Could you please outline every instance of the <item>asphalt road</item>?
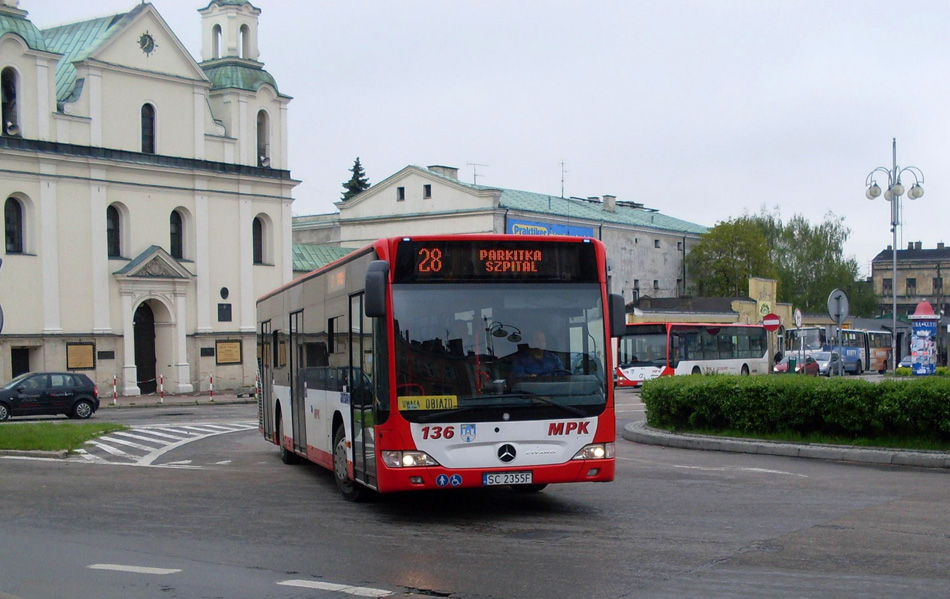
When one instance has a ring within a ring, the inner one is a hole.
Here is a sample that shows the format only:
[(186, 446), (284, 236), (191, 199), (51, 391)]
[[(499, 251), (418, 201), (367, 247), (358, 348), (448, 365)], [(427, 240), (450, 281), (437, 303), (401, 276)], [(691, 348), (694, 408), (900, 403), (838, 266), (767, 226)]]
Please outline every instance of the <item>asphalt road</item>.
[[(950, 479), (945, 471), (857, 465), (779, 457), (701, 452), (640, 445), (618, 439), (617, 481), (607, 484), (559, 485), (530, 496), (497, 489), (388, 496), (364, 505), (342, 501), (330, 474), (314, 466), (285, 466), (255, 429), (209, 435), (181, 444), (147, 466), (0, 458), (0, 599), (79, 597), (343, 597), (366, 596), (484, 598), (755, 597), (929, 597), (950, 595)], [(195, 413), (129, 416), (131, 425), (180, 427), (207, 422), (218, 407)], [(636, 393), (620, 394), (618, 428), (643, 414)], [(216, 425), (254, 421), (256, 407), (246, 404)]]

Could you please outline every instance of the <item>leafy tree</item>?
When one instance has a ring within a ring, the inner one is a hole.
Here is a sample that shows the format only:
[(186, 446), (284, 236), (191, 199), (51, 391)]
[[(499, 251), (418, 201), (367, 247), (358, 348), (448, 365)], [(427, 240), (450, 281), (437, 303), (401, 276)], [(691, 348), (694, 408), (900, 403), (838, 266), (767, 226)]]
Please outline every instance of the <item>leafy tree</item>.
[(745, 216), (719, 223), (702, 236), (702, 241), (686, 256), (687, 266), (698, 294), (702, 296), (718, 296), (732, 297), (748, 295), (748, 278), (753, 277), (775, 278), (775, 271), (766, 237), (760, 224), (753, 218)]
[(751, 218), (758, 222), (767, 241), (771, 260), (775, 267), (779, 284), (779, 300), (790, 303), (806, 312), (822, 312), (826, 310), (828, 296), (833, 289), (840, 288), (848, 294), (852, 313), (861, 316), (871, 316), (874, 312), (876, 302), (873, 291), (860, 277), (858, 264), (855, 258), (844, 258), (844, 245), (851, 232), (844, 224), (844, 219), (828, 212), (820, 224), (814, 226), (802, 215), (795, 215), (787, 223), (783, 223), (777, 210), (770, 212), (763, 207), (759, 215)]
[(343, 184), (344, 192), (341, 198), (342, 201), (346, 201), (370, 187), (370, 184), (361, 164), (358, 156), (350, 170), (352, 174), (351, 178)]

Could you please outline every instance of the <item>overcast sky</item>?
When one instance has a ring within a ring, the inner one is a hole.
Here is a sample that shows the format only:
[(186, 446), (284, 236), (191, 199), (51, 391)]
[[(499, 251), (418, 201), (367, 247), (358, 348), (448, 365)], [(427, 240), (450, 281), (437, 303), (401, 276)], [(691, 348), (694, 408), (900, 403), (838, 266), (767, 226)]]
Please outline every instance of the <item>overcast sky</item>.
[[(949, 165), (950, 1), (779, 1), (594, 0), (574, 1), (252, 0), (260, 10), (259, 57), (284, 94), (290, 95), (290, 161), (292, 176), (303, 181), (295, 190), (295, 214), (333, 212), (357, 155), (374, 184), (409, 164), (457, 166), (464, 181), (490, 185), (557, 195), (570, 196), (616, 195), (620, 200), (638, 201), (669, 215), (706, 226), (775, 206), (784, 220), (801, 213), (817, 225), (830, 210), (852, 230), (846, 250), (867, 275), (870, 260), (891, 243), (889, 202), (865, 199), (865, 178), (877, 166), (892, 167), (892, 138), (897, 138), (898, 165), (920, 167), (926, 177), (924, 198), (902, 201), (904, 215), (899, 247), (919, 240), (925, 249), (950, 240)], [(20, 6), (40, 28), (131, 10), (136, 0), (20, 0)], [(152, 3), (196, 59), (200, 60), (200, 14), (207, 0), (156, 0)]]

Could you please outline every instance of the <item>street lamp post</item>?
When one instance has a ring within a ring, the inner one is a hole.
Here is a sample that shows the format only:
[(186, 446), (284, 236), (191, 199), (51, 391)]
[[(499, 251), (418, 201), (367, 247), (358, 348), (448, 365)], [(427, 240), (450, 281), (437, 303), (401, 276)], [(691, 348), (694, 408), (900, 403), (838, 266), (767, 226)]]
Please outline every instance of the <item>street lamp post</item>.
[(875, 173), (884, 173), (887, 177), (887, 189), (884, 193), (884, 197), (891, 205), (892, 259), (892, 349), (891, 353), (892, 367), (892, 373), (896, 371), (897, 357), (897, 228), (900, 223), (900, 198), (904, 194), (905, 188), (901, 181), (901, 176), (907, 174), (912, 175), (915, 181), (907, 193), (908, 199), (917, 200), (925, 194), (922, 186), (924, 179), (923, 173), (919, 168), (911, 166), (900, 168), (897, 163), (896, 152), (896, 138), (894, 138), (892, 148), (893, 161), (892, 168), (878, 167), (872, 170), (866, 178), (866, 196), (869, 200), (873, 200), (880, 196), (882, 192), (881, 188), (874, 179)]

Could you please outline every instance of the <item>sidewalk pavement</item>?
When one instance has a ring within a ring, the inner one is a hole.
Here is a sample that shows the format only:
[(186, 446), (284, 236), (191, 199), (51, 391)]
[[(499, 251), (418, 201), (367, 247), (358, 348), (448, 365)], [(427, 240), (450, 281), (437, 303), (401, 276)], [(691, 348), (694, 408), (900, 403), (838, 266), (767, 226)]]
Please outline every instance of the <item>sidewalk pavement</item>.
[(749, 439), (725, 438), (683, 433), (674, 433), (652, 428), (642, 421), (627, 423), (621, 434), (624, 439), (638, 443), (685, 449), (794, 457), (869, 464), (906, 466), (945, 469), (950, 469), (950, 452), (894, 449), (816, 444), (800, 444)]
[(114, 408), (151, 408), (169, 406), (200, 405), (211, 405), (253, 403), (257, 401), (253, 394), (230, 391), (219, 392), (215, 391), (213, 395), (206, 391), (198, 393), (173, 395), (167, 393), (163, 394), (156, 393), (134, 396), (119, 396), (114, 398), (110, 395), (100, 395), (100, 405), (99, 410)]

